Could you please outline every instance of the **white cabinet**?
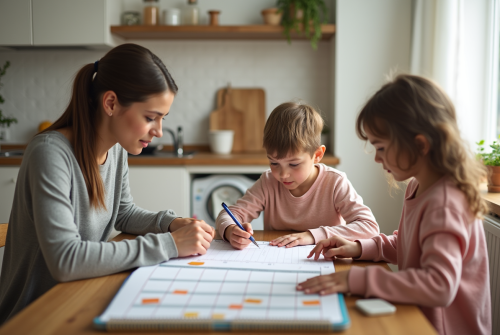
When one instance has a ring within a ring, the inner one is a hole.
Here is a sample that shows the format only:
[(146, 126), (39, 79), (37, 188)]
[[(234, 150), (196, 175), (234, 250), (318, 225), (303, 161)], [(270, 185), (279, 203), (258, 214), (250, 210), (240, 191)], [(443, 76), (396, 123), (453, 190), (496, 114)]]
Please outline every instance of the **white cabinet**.
[(33, 40), (32, 23), (31, 0), (0, 0), (0, 45), (16, 46), (25, 45), (33, 45)]
[(0, 167), (0, 223), (8, 223), (12, 206), (15, 189), (17, 178), (19, 171), (20, 167)]
[(182, 167), (175, 167), (129, 166), (129, 180), (131, 192), (135, 204), (142, 208), (152, 211), (158, 211), (167, 209), (171, 209), (175, 211), (177, 215), (184, 217), (189, 217), (190, 213), (189, 196), (190, 198), (190, 176), (186, 168)]
[(110, 26), (119, 24), (121, 11), (121, 4), (120, 0), (5, 0), (0, 0), (0, 45), (7, 46), (84, 46), (96, 48), (115, 45), (120, 41), (110, 34)]

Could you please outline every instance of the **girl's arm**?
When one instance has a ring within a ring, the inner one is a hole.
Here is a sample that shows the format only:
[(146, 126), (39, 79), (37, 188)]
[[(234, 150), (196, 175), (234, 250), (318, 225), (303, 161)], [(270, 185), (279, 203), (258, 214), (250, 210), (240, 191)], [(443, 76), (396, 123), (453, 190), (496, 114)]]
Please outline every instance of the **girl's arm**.
[(26, 175), (29, 181), (29, 191), (30, 196), (27, 205), (31, 207), (33, 212), (33, 221), (39, 246), (47, 266), (54, 279), (61, 282), (101, 276), (140, 266), (154, 265), (179, 255), (171, 234), (151, 234), (131, 240), (116, 242), (97, 242), (82, 240), (77, 223), (89, 229), (93, 229), (90, 222), (79, 222), (79, 214), (86, 199), (85, 188), (71, 200), (72, 188), (72, 179), (71, 168), (79, 168), (71, 165), (71, 161), (66, 152), (57, 146), (40, 146), (37, 150), (33, 150), (29, 157), (24, 157), (29, 160), (28, 170)]
[(322, 226), (317, 229), (311, 229), (310, 231), (314, 237), (316, 243), (324, 239), (334, 236), (340, 236), (350, 240), (370, 238), (379, 234), (379, 227), (369, 207), (363, 204), (363, 199), (356, 192), (352, 185), (345, 176), (338, 179), (338, 183), (335, 188), (333, 198), (334, 205), (336, 209), (347, 223), (346, 225), (332, 226)]
[[(461, 277), (463, 256), (461, 247), (468, 244), (465, 235), (457, 230), (452, 230), (447, 227), (465, 227), (466, 223), (461, 220), (460, 215), (449, 209), (445, 208), (434, 211), (422, 219), (428, 228), (421, 229), (419, 238), (421, 251), (419, 258), (419, 268), (411, 268), (394, 273), (377, 267), (369, 267), (365, 268), (355, 267), (351, 268), (349, 275), (349, 289), (352, 293), (368, 297), (378, 297), (398, 303), (411, 303), (429, 307), (446, 306), (452, 302), (456, 294)], [(435, 225), (431, 224), (438, 221), (443, 223)], [(460, 221), (453, 224), (453, 220)]]
[[(246, 192), (242, 198), (238, 199), (235, 205), (228, 207), (231, 211), (240, 221), (240, 223), (247, 223), (258, 218), (260, 214), (265, 208), (266, 191), (265, 190), (266, 186), (263, 181), (263, 176), (260, 177)], [(224, 233), (227, 227), (234, 224), (230, 216), (222, 209), (216, 220), (216, 228), (219, 232), (220, 236), (225, 240)]]
[(359, 242), (361, 246), (362, 252), (357, 260), (362, 260), (383, 261), (388, 262), (392, 264), (397, 264), (397, 255), (398, 235), (398, 231), (394, 231), (392, 235), (388, 236), (384, 234), (381, 234), (370, 239), (356, 240), (356, 242)]

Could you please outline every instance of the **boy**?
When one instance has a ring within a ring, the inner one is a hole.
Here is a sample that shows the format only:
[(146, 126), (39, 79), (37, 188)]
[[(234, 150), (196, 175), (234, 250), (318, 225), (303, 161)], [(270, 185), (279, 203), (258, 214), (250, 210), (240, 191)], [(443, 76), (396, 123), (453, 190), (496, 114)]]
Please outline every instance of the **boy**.
[(257, 218), (264, 210), (264, 230), (294, 230), (303, 232), (282, 236), (270, 242), (271, 245), (291, 247), (298, 245), (314, 244), (332, 236), (340, 236), (351, 240), (371, 237), (379, 234), (379, 228), (370, 209), (364, 205), (361, 197), (357, 194), (344, 173), (320, 163), (326, 149), (320, 142), (323, 120), (319, 113), (308, 105), (289, 102), (281, 104), (273, 110), (266, 123), (264, 131), (264, 144), (270, 164), (270, 170), (263, 173), (259, 179), (234, 206), (228, 206), (234, 215), (243, 223), (244, 231), (237, 227), (226, 212), (222, 210), (216, 220), (216, 226), (221, 236), (236, 249), (244, 249), (250, 242), (249, 237), (253, 233), (250, 221)]

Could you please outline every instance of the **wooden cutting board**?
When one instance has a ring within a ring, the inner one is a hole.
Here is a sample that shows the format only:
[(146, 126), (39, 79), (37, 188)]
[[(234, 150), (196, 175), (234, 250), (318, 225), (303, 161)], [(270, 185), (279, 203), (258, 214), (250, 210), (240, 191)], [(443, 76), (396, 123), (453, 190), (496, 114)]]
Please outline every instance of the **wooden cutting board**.
[(234, 130), (234, 135), (233, 142), (232, 153), (240, 153), (244, 151), (244, 113), (240, 110), (235, 108), (232, 103), (232, 89), (225, 89), (223, 93), (222, 102), (217, 109), (211, 112), (209, 122), (209, 130)]
[[(230, 88), (231, 94), (231, 102), (233, 107), (243, 113), (243, 152), (265, 152), (262, 146), (263, 144), (263, 133), (266, 119), (265, 104), (265, 90), (258, 88)], [(224, 88), (217, 91), (217, 106), (220, 107), (224, 102), (224, 94), (228, 88)]]

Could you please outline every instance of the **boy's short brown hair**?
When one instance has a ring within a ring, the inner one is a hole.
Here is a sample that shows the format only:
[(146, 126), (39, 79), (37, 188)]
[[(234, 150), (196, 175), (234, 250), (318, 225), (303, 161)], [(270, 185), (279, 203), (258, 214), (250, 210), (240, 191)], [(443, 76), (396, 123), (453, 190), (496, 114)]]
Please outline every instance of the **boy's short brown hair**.
[(267, 152), (273, 155), (278, 159), (284, 158), (289, 154), (294, 154), (303, 151), (308, 152), (312, 157), (314, 153), (321, 145), (321, 134), (324, 124), (322, 117), (315, 109), (308, 105), (291, 102), (286, 102), (276, 107), (269, 116), (264, 129), (264, 133), (263, 146)]

